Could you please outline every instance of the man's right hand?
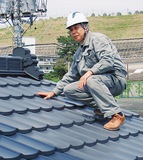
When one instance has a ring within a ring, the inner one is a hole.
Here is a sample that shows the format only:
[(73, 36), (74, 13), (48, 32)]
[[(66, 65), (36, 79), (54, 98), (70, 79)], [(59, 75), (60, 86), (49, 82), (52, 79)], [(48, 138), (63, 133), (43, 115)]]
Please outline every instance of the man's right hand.
[(46, 100), (55, 96), (55, 93), (53, 92), (36, 92), (36, 95), (43, 96), (45, 100)]

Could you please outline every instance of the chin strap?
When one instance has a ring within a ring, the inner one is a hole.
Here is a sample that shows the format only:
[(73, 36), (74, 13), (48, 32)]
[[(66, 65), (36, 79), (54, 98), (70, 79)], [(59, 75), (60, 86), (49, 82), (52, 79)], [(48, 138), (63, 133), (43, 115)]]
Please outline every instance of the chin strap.
[(83, 42), (89, 30), (88, 27), (88, 23), (81, 23), (81, 25), (84, 30), (84, 36), (82, 40)]

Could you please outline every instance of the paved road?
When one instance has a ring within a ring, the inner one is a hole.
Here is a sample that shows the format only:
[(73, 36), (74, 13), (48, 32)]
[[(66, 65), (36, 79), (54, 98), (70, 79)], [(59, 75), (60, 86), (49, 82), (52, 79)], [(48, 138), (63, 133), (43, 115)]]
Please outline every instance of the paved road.
[(134, 112), (139, 113), (142, 117), (143, 115), (143, 98), (119, 98), (121, 99), (117, 99), (118, 103), (119, 103), (120, 107)]

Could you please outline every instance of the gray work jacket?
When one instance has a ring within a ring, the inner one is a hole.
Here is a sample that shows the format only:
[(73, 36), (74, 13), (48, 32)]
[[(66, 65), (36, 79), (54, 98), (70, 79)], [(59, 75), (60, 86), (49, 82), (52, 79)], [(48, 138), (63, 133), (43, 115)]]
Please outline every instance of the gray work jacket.
[(78, 50), (76, 51), (74, 55), (72, 64), (70, 70), (64, 76), (57, 84), (53, 91), (56, 95), (60, 94), (63, 90), (64, 86), (69, 83), (74, 82), (79, 80), (81, 76), (83, 76), (86, 72), (90, 70), (95, 74), (104, 74), (109, 73), (113, 74), (117, 76), (125, 77), (126, 79), (126, 75), (127, 73), (125, 67), (115, 46), (107, 36), (103, 34), (99, 33), (94, 33), (89, 31), (85, 39), (83, 44), (79, 46)]

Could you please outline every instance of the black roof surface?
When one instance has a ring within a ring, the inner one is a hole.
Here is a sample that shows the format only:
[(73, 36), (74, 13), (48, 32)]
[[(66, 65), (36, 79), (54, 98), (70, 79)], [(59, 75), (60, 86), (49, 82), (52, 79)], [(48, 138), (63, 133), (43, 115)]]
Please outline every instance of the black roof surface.
[[(24, 160), (28, 159), (43, 160), (138, 160), (143, 159), (143, 118), (139, 116), (139, 114), (126, 110), (124, 110), (126, 118), (126, 123), (117, 131), (110, 131), (103, 129), (104, 122), (97, 120), (92, 108), (85, 106), (79, 102), (68, 99), (63, 95), (46, 100), (34, 94), (38, 91), (50, 91), (55, 87), (56, 83), (42, 79), (42, 72), (38, 71), (36, 57), (29, 55), (29, 51), (21, 49), (14, 50), (15, 57), (0, 57), (0, 135), (0, 160), (4, 159), (11, 160)], [(21, 57), (18, 56), (20, 51)]]
[(96, 119), (92, 109), (88, 107), (84, 107), (81, 103), (70, 100), (63, 96), (59, 96), (48, 100), (45, 100), (35, 94), (38, 91), (51, 91), (55, 85), (55, 83), (45, 80), (38, 81), (26, 76), (0, 76), (0, 159), (21, 159), (50, 160), (112, 160), (128, 160), (143, 159), (143, 119), (136, 113), (124, 110), (126, 117), (126, 123), (117, 131), (110, 131), (103, 129), (103, 122), (100, 122)]

